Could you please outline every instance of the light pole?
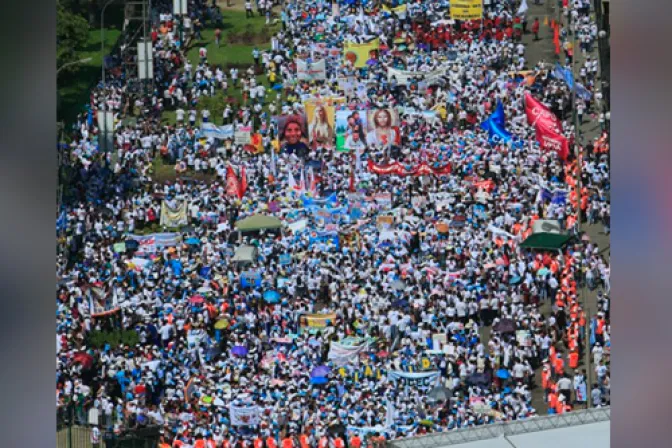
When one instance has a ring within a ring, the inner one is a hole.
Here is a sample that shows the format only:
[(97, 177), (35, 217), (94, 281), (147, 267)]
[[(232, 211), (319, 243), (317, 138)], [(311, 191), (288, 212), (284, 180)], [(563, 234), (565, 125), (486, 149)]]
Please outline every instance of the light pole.
[(104, 17), (105, 11), (108, 6), (116, 0), (108, 0), (103, 7), (101, 13), (101, 79), (104, 86), (105, 80), (105, 51), (104, 30), (105, 32), (104, 23)]
[(69, 66), (86, 63), (91, 61), (92, 59), (91, 57), (87, 57), (76, 61), (69, 62), (63, 65), (59, 68), (57, 69), (56, 76), (57, 74), (57, 77), (61, 70)]

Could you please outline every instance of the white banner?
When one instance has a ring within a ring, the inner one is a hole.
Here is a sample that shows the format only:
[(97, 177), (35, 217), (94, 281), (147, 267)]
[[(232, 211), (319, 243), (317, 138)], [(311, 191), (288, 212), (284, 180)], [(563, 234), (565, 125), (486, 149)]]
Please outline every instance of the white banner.
[(234, 130), (233, 125), (218, 126), (212, 123), (203, 123), (201, 127), (201, 132), (203, 136), (207, 138), (224, 139), (232, 139), (234, 136)]
[(244, 407), (246, 406), (234, 406), (232, 403), (229, 408), (231, 424), (233, 426), (254, 426), (258, 425), (260, 421), (259, 414), (260, 414), (258, 406)]
[(297, 59), (297, 78), (300, 80), (326, 80), (326, 63), (324, 59), (316, 62), (310, 63), (300, 59)]
[(443, 82), (442, 77), (446, 70), (442, 69), (426, 72), (410, 71), (400, 70), (388, 67), (388, 81), (391, 81), (394, 76), (396, 78), (398, 85), (407, 85), (411, 77), (412, 78), (417, 78), (428, 83), (430, 85), (441, 83)]
[(351, 359), (357, 356), (367, 348), (367, 344), (363, 344), (359, 346), (352, 346), (344, 345), (334, 341), (332, 341), (330, 345), (330, 349), (328, 353), (328, 359), (333, 360), (337, 362), (346, 362)]
[(428, 386), (432, 386), (439, 379), (440, 372), (436, 371), (422, 372), (413, 372), (393, 371), (388, 372), (388, 379), (391, 381), (400, 382), (405, 385)]

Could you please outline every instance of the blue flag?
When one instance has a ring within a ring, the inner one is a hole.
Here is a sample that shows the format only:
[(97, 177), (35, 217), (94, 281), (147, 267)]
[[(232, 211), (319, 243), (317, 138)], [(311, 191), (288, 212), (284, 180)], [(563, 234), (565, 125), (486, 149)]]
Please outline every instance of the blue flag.
[(541, 193), (541, 199), (545, 201), (550, 201), (554, 198), (553, 197), (551, 193), (548, 189), (543, 189)]
[(489, 133), (490, 141), (491, 144), (508, 143), (512, 138), (512, 134), (494, 120), (491, 116), (489, 119), (481, 123), (481, 128), (485, 130)]
[(566, 202), (567, 197), (567, 193), (563, 191), (555, 191), (553, 195), (551, 202), (554, 204), (564, 205)]
[(503, 104), (498, 100), (496, 108), (489, 118), (489, 120), (491, 120), (503, 128), (505, 125), (505, 116), (504, 111)]
[(570, 89), (574, 89), (574, 79), (572, 71), (570, 68), (563, 67), (556, 61), (556, 65), (552, 73), (554, 77), (564, 80)]
[(592, 93), (585, 88), (585, 86), (580, 83), (577, 82), (576, 87), (576, 92), (577, 96), (587, 101), (591, 99), (592, 95)]

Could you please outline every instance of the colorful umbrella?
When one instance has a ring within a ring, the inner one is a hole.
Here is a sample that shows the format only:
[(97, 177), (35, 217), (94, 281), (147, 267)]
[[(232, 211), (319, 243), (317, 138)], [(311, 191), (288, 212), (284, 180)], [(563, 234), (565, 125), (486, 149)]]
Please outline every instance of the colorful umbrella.
[(229, 321), (226, 319), (220, 319), (215, 323), (214, 328), (218, 330), (222, 330), (228, 328), (229, 324)]
[(193, 295), (189, 300), (190, 303), (193, 304), (201, 304), (205, 301), (203, 296), (199, 295)]

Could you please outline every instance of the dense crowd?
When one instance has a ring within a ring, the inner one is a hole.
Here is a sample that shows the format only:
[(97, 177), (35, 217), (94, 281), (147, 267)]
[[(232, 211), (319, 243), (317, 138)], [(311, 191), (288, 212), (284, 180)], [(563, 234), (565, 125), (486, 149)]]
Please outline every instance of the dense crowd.
[[(246, 69), (209, 64), (206, 48), (199, 49), (199, 63), (188, 62), (178, 28), (194, 35), (204, 26), (218, 27), (219, 9), (200, 1), (190, 2), (191, 17), (177, 25), (167, 2), (154, 2), (154, 93), (145, 96), (128, 92), (123, 77), (113, 78), (92, 93), (91, 107), (75, 124), (68, 149), (70, 197), (58, 222), (64, 248), (57, 261), (57, 403), (81, 424), (92, 420), (114, 432), (158, 424), (164, 446), (360, 446), (397, 438), (520, 419), (609, 403), (610, 373), (609, 262), (594, 243), (577, 232), (577, 208), (584, 223), (601, 223), (609, 234), (609, 191), (608, 110), (600, 95), (597, 61), (587, 58), (576, 77), (590, 94), (576, 104), (577, 113), (601, 122), (603, 134), (593, 141), (578, 141), (583, 156), (561, 159), (555, 152), (542, 150), (525, 115), (525, 95), (530, 92), (559, 118), (567, 138), (574, 139), (572, 89), (554, 75), (551, 63), (528, 63), (521, 39), (528, 18), (518, 15), (519, 2), (486, 0), (484, 22), (450, 22), (447, 2), (388, 3), (399, 12), (386, 12), (376, 3), (337, 1), (338, 13), (328, 1), (284, 1), (281, 26), (268, 50), (254, 49), (255, 64)], [(281, 130), (273, 117), (303, 114), (306, 99), (345, 97), (336, 110), (361, 111), (392, 108), (399, 112), (398, 141), (389, 146), (367, 138), (362, 151), (339, 152), (316, 143), (300, 153), (274, 144)], [(296, 59), (315, 58), (314, 42), (342, 50), (344, 42), (366, 42), (375, 37), (381, 41), (372, 63), (360, 69), (341, 59), (327, 59), (326, 81), (299, 80)], [(573, 239), (558, 251), (520, 248), (538, 220), (555, 220)], [(581, 48), (590, 51), (597, 34), (585, 0), (569, 3), (561, 39), (571, 41), (569, 32), (580, 33)], [(250, 151), (230, 138), (207, 137), (202, 123), (251, 127), (260, 134), (263, 151)], [(95, 110), (113, 110), (118, 117), (113, 152), (99, 152)], [(451, 166), (449, 175), (407, 176), (375, 174), (370, 165)], [(500, 106), (513, 140), (497, 143), (480, 125)], [(199, 105), (206, 97), (240, 90), (244, 104), (227, 105), (219, 117)], [(91, 333), (133, 330), (138, 343), (92, 344)], [(235, 223), (260, 215), (277, 217), (283, 226), (240, 232)], [(186, 224), (175, 230), (161, 226), (163, 209), (177, 210), (184, 203)], [(157, 159), (184, 174), (171, 183), (154, 180)], [(598, 309), (587, 314), (579, 297), (581, 289), (598, 290)], [(388, 67), (419, 74), (402, 83), (388, 76)], [(242, 194), (231, 194), (231, 173), (245, 183)], [(425, 82), (421, 73), (444, 70), (435, 82)], [(160, 121), (166, 109), (176, 112), (174, 125)], [(545, 410), (532, 407), (534, 393), (543, 395)], [(250, 260), (240, 261), (240, 248), (254, 246)], [(594, 367), (583, 364), (587, 337)], [(338, 81), (346, 77), (356, 88), (346, 92)], [(273, 4), (264, 1), (261, 8), (271, 14)]]

